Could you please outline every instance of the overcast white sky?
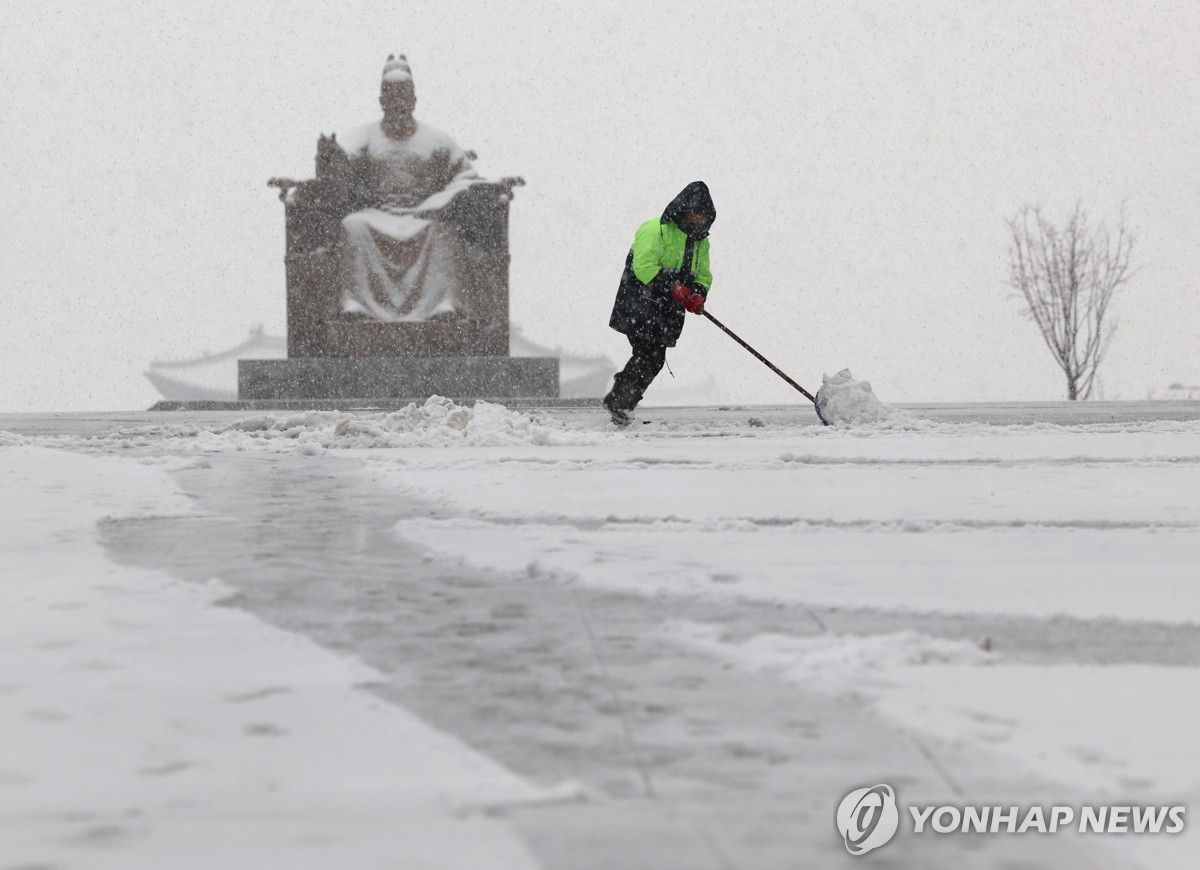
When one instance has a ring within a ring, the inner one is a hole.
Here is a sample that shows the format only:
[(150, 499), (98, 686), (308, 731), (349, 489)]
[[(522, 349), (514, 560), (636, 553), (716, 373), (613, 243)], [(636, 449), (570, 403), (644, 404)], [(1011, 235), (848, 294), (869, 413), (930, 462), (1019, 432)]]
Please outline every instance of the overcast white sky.
[[(625, 340), (606, 328), (609, 309), (633, 230), (693, 178), (708, 181), (716, 202), (711, 309), (811, 390), (824, 372), (849, 366), (888, 401), (1046, 399), (1064, 395), (1060, 374), (1006, 287), (1004, 218), (1028, 200), (1063, 212), (1078, 198), (1102, 216), (1126, 201), (1144, 270), (1115, 307), (1120, 327), (1102, 379), (1107, 397), (1140, 398), (1174, 380), (1200, 384), (1200, 63), (1200, 3), (1095, 2), (608, 2), (597, 4), (482, 2), (0, 2), (0, 410), (141, 408), (157, 397), (141, 373), (150, 358), (226, 348), (259, 322), (278, 335), (284, 330), (283, 215), (267, 177), (311, 174), (316, 136), (374, 119), (381, 63), (389, 52), (405, 51), (415, 72), (421, 116), (479, 153), (484, 174), (526, 176), (512, 211), (512, 316), (534, 340), (623, 359)], [(679, 385), (698, 385), (714, 374), (718, 401), (783, 402), (795, 394), (709, 324), (694, 318), (670, 358)]]

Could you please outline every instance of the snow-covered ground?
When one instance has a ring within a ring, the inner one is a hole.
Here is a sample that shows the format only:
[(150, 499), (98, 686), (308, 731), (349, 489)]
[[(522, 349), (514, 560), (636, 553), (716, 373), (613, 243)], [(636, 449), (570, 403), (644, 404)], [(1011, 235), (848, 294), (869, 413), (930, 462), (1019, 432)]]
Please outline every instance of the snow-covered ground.
[(217, 579), (198, 587), (155, 572), (118, 567), (106, 559), (97, 539), (98, 520), (187, 516), (196, 510), (160, 470), (188, 463), (146, 464), (107, 456), (79, 455), (27, 445), (0, 449), (0, 630), (5, 652), (0, 659), (0, 867), (327, 867), (332, 866), (535, 867), (519, 841), (490, 821), (456, 819), (463, 808), (543, 797), (531, 785), (404, 712), (356, 688), (377, 678), (371, 669), (231, 608), (213, 606), (232, 592)]
[[(1200, 408), (1178, 404), (1167, 421), (1148, 406), (1073, 407), (913, 410), (866, 425), (817, 427), (811, 408), (645, 409), (646, 424), (615, 432), (598, 410), (466, 408), (434, 400), (393, 414), (284, 413), (3, 418), (0, 422), (0, 613), (0, 867), (608, 866), (621, 838), (642, 845), (643, 866), (790, 867), (802, 850), (826, 867), (849, 861), (830, 820), (842, 794), (873, 779), (933, 802), (1200, 804), (1200, 421)], [(1190, 834), (944, 846), (899, 841), (876, 855), (919, 856), (924, 866), (1002, 866), (1014, 856), (1034, 866), (1097, 866), (1195, 867), (1200, 841)], [(625, 801), (653, 800), (658, 813), (624, 814)], [(733, 810), (733, 798), (757, 807), (757, 824)], [(586, 715), (567, 702), (597, 695)], [(592, 671), (567, 667), (577, 653)]]

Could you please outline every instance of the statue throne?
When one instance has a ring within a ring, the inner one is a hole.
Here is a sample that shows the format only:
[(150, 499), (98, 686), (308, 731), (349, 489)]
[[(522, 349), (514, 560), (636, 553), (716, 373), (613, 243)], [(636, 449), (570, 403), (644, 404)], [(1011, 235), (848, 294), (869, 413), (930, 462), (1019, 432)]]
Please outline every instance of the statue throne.
[(270, 179), (285, 204), (286, 250), (287, 360), (240, 360), (239, 399), (283, 403), (290, 407), (367, 406), (439, 395), (455, 398), (526, 398), (558, 396), (558, 359), (509, 357), (508, 207), (521, 178), (480, 179), (472, 166), (474, 155), (463, 151), (449, 136), (413, 118), (416, 96), (406, 57), (389, 55), (380, 84), (382, 119), (350, 130), (344, 148), (333, 135), (318, 140), (315, 177), (308, 180)]
[(273, 177), (267, 184), (278, 189), (285, 206), (286, 238), (287, 341), (289, 358), (439, 356), (507, 356), (509, 351), (509, 273), (508, 215), (514, 187), (525, 185), (520, 177), (476, 181), (456, 195), (434, 218), (461, 237), (468, 257), (459, 296), (468, 301), (466, 317), (438, 318), (422, 322), (385, 322), (342, 311), (339, 265), (342, 245), (341, 220), (370, 203), (370, 173), (362, 170), (337, 144), (336, 135), (319, 138), (316, 160), (316, 177), (305, 182)]

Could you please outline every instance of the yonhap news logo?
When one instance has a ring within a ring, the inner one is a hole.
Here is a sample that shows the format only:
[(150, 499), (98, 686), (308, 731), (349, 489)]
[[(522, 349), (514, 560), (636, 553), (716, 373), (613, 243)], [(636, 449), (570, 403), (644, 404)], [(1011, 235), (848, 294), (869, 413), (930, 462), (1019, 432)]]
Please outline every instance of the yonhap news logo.
[(836, 816), (838, 828), (843, 837), (846, 848), (853, 855), (862, 855), (889, 842), (895, 834), (899, 823), (899, 813), (897, 809), (894, 789), (886, 783), (874, 786), (856, 789), (847, 794), (838, 807)]
[[(926, 805), (906, 807), (912, 823), (906, 829), (914, 835), (990, 834), (1003, 835), (1051, 835), (1068, 830), (1084, 834), (1126, 834), (1138, 836), (1175, 835), (1185, 831), (1187, 806), (1133, 806), (1129, 805), (1039, 806)], [(849, 854), (861, 856), (889, 843), (897, 833), (903, 813), (898, 805), (895, 790), (887, 783), (852, 789), (839, 803), (836, 813), (836, 825)]]

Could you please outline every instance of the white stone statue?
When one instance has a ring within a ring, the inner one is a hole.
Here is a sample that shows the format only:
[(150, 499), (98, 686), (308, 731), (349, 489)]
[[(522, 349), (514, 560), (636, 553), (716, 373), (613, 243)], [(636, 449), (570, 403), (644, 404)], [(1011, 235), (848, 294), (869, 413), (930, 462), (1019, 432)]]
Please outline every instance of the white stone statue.
[(466, 293), (468, 261), (465, 238), (455, 227), (441, 220), (455, 197), (477, 183), (492, 184), (479, 178), (466, 152), (447, 134), (413, 117), (416, 97), (411, 71), (404, 56), (390, 56), (384, 68), (379, 99), (383, 118), (356, 128), (337, 141), (348, 156), (356, 205), (364, 205), (343, 218), (339, 262), (342, 312), (388, 322), (413, 322), (474, 316)]

